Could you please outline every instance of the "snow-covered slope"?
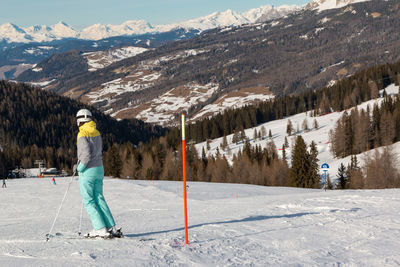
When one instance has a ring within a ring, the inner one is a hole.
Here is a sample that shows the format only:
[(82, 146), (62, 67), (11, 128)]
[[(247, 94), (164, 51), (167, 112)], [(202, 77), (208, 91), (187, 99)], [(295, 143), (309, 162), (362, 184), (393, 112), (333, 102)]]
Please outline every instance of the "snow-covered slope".
[(369, 1), (371, 0), (312, 0), (311, 2), (306, 5), (306, 8), (312, 9), (316, 9), (319, 11), (321, 11), (331, 9), (340, 8), (346, 6), (350, 4)]
[[(282, 157), (282, 148), (286, 136), (289, 143), (289, 147), (286, 151), (286, 157), (289, 163), (291, 162), (291, 150), (295, 142), (296, 135), (288, 136), (286, 131), (288, 120), (290, 120), (295, 130), (300, 129), (296, 134), (300, 134), (308, 146), (313, 141), (317, 144), (318, 152), (319, 166), (326, 162), (330, 166), (329, 173), (332, 180), (335, 180), (338, 169), (342, 162), (346, 167), (350, 162), (350, 156), (342, 159), (334, 158), (330, 150), (329, 135), (329, 131), (335, 127), (338, 119), (343, 115), (344, 112), (334, 112), (323, 116), (315, 117), (310, 117), (311, 113), (302, 113), (279, 120), (273, 121), (245, 130), (245, 134), (251, 141), (251, 146), (260, 145), (263, 149), (269, 141), (268, 136), (264, 136), (263, 140), (253, 140), (254, 130), (260, 132), (262, 127), (264, 127), (267, 135), (271, 131), (273, 141), (277, 147), (279, 156)], [(209, 155), (216, 155), (218, 149), (221, 154), (225, 155), (228, 160), (231, 160), (234, 154), (243, 149), (244, 143), (232, 143), (233, 134), (226, 137), (230, 148), (225, 150), (221, 149), (222, 138), (211, 140), (210, 148), (207, 152), (206, 141), (195, 145), (200, 156), (203, 148)], [(375, 103), (379, 104), (383, 101), (383, 97), (360, 104), (357, 109), (366, 109), (368, 105), (372, 108)], [(399, 94), (399, 87), (392, 84), (385, 89), (388, 94)], [(400, 154), (400, 141), (392, 146), (395, 153)], [(303, 131), (302, 126), (305, 119), (311, 131)], [(363, 164), (364, 155), (358, 155), (358, 160)], [(317, 121), (318, 129), (313, 129), (314, 119)]]
[(148, 49), (140, 47), (124, 47), (120, 48), (106, 51), (88, 52), (83, 54), (88, 60), (89, 71), (95, 71), (99, 69), (104, 68), (113, 63), (127, 58), (135, 56), (144, 52), (148, 50)]
[[(1, 189), (0, 199), (2, 236), (0, 240), (0, 261), (2, 266), (398, 266), (400, 262), (400, 219), (400, 190), (342, 190), (325, 192), (321, 190), (274, 187), (265, 187), (249, 185), (188, 182), (188, 205), (189, 245), (185, 245), (182, 192), (182, 182), (154, 181), (137, 181), (104, 179), (104, 190), (106, 198), (118, 225), (122, 227), (125, 235), (123, 239), (105, 240), (78, 239), (78, 235), (81, 200), (77, 180), (73, 181), (53, 231), (56, 236), (48, 242), (44, 241), (71, 178), (56, 178), (57, 186), (48, 178), (16, 179), (7, 181), (7, 188)], [(83, 213), (82, 233), (92, 229), (86, 212)]]
[(38, 25), (25, 28), (9, 23), (0, 25), (0, 39), (10, 43), (15, 42), (29, 43), (30, 42), (42, 42), (62, 39), (65, 38), (74, 38), (92, 40), (96, 40), (118, 36), (135, 35), (149, 33), (154, 33), (167, 32), (179, 28), (188, 29), (186, 30), (194, 29), (202, 31), (218, 27), (233, 26), (256, 22), (261, 17), (268, 19), (278, 18), (300, 9), (298, 6), (283, 6), (279, 7), (263, 6), (259, 8), (252, 9), (241, 14), (237, 12), (230, 10), (223, 12), (216, 12), (206, 16), (177, 23), (165, 25), (159, 25), (153, 26), (143, 20), (132, 20), (124, 22), (120, 25), (102, 24), (95, 24), (83, 29), (81, 32), (63, 22), (60, 22), (52, 26)]
[(20, 42), (24, 43), (33, 41), (31, 36), (28, 36), (24, 29), (14, 24), (10, 23), (6, 23), (1, 25), (0, 26), (0, 40), (3, 40), (7, 42)]

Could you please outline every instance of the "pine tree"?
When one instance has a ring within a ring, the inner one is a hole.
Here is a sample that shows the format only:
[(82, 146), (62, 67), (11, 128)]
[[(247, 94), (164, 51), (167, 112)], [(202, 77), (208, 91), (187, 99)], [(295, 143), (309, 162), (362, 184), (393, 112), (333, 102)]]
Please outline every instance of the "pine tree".
[(287, 136), (285, 136), (284, 141), (284, 146), (285, 148), (289, 148), (289, 144), (288, 141)]
[(362, 189), (364, 186), (364, 180), (363, 175), (359, 166), (359, 163), (357, 158), (355, 155), (351, 156), (351, 162), (347, 169), (346, 175), (348, 180), (349, 186), (349, 188), (354, 189)]
[(235, 129), (232, 139), (232, 143), (236, 144), (237, 143), (240, 141), (240, 136), (238, 131), (236, 130)]
[(240, 136), (240, 140), (244, 142), (245, 140), (246, 142), (246, 136), (245, 132), (243, 128), (241, 128)]
[(291, 135), (294, 130), (291, 120), (289, 119), (287, 123), (286, 133), (290, 136), (291, 136)]
[(253, 141), (256, 142), (257, 140), (257, 132), (256, 128), (254, 128), (253, 135)]
[(318, 131), (319, 125), (316, 119), (314, 119), (313, 126), (313, 127), (316, 131), (317, 129)]
[(267, 141), (266, 149), (268, 154), (271, 159), (276, 159), (278, 154), (277, 153), (276, 145), (275, 144), (273, 140), (268, 140), (270, 141)]
[(286, 161), (286, 148), (284, 144), (282, 146), (282, 159)]
[(302, 130), (306, 132), (310, 130), (309, 129), (307, 118), (306, 117), (303, 121), (302, 126)]
[(227, 138), (224, 134), (223, 140), (222, 138), (221, 148), (224, 152), (228, 146)]
[(303, 138), (299, 135), (296, 139), (293, 151), (292, 152), (291, 167), (290, 171), (289, 180), (290, 186), (299, 187), (305, 188), (308, 184), (309, 177), (310, 173), (310, 162), (309, 155), (307, 152), (306, 145)]
[(261, 128), (261, 137), (263, 140), (266, 136), (266, 129), (263, 125)]
[(307, 187), (312, 188), (317, 188), (319, 187), (320, 179), (319, 171), (318, 158), (318, 150), (315, 142), (313, 140), (310, 145), (310, 152), (309, 156), (310, 162), (310, 169), (309, 180), (307, 184)]
[(322, 97), (319, 107), (320, 112), (322, 115), (327, 114), (330, 112), (330, 102), (328, 98), (325, 93), (324, 91)]
[(344, 144), (345, 154), (346, 156), (349, 155), (353, 154), (354, 140), (355, 139), (354, 136), (353, 125), (351, 117), (346, 112), (344, 115)]
[(342, 162), (338, 169), (338, 173), (337, 175), (338, 181), (337, 188), (340, 189), (346, 189), (347, 187), (347, 183), (348, 183), (346, 175), (346, 168), (344, 164)]
[(114, 177), (120, 177), (120, 174), (122, 170), (122, 161), (119, 154), (119, 145), (115, 144), (109, 148), (106, 153), (104, 162), (105, 168), (105, 172)]

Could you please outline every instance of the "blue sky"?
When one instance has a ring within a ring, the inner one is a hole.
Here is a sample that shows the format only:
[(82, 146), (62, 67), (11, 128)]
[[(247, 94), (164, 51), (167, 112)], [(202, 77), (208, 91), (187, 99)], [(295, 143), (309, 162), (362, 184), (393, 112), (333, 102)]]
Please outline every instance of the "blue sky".
[(63, 21), (79, 29), (96, 23), (107, 24), (120, 24), (125, 21), (142, 19), (154, 25), (172, 23), (207, 15), (216, 11), (223, 11), (230, 9), (241, 12), (264, 5), (302, 5), (312, 0), (309, 0), (204, 0), (95, 0), (0, 0), (1, 6), (0, 24), (10, 22), (23, 27), (46, 24), (47, 25), (53, 25), (59, 21)]

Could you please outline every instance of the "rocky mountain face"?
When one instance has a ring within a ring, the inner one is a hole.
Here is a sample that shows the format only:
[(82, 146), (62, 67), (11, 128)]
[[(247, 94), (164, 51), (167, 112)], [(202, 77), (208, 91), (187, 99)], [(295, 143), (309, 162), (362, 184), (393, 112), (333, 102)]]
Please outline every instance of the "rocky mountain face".
[(331, 9), (340, 8), (351, 4), (369, 1), (371, 0), (313, 0), (304, 7), (307, 9), (312, 9), (320, 11)]
[[(195, 38), (167, 44), (157, 48), (147, 50), (135, 56), (103, 65), (95, 70), (90, 71), (89, 60), (85, 53), (80, 53), (79, 57), (88, 64), (81, 73), (72, 75), (54, 75), (51, 71), (44, 74), (30, 70), (20, 75), (21, 79), (25, 81), (46, 82), (53, 81), (44, 88), (94, 105), (115, 118), (138, 118), (149, 122), (167, 125), (175, 124), (179, 112), (186, 111), (191, 120), (213, 115), (226, 109), (254, 103), (271, 98), (275, 95), (283, 95), (296, 93), (332, 85), (337, 81), (369, 66), (400, 60), (400, 37), (397, 32), (400, 27), (400, 3), (394, 0), (382, 1), (376, 0), (350, 4), (341, 8), (317, 9), (329, 1), (320, 1), (319, 5), (296, 12), (285, 17), (241, 26), (231, 26), (207, 31)], [(111, 50), (105, 54), (112, 54)]]
[(10, 23), (0, 24), (0, 79), (13, 79), (25, 70), (56, 53), (60, 53), (72, 50), (80, 50), (85, 52), (100, 51), (127, 46), (157, 47), (168, 42), (192, 38), (202, 32), (213, 28), (253, 23), (262, 17), (270, 19), (284, 16), (299, 9), (297, 6), (283, 6), (279, 7), (264, 6), (241, 13), (230, 10), (223, 12), (215, 12), (207, 16), (171, 24), (154, 26), (142, 20), (130, 20), (119, 25), (103, 24), (95, 24), (80, 30), (75, 29), (64, 22), (59, 22), (53, 26), (41, 25), (31, 26), (26, 28)]

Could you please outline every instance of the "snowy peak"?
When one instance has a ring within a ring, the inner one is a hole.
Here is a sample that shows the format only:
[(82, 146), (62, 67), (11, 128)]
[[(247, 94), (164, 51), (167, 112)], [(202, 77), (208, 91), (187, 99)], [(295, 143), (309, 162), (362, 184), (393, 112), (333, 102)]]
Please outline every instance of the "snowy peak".
[(249, 10), (243, 13), (243, 16), (247, 18), (250, 23), (255, 23), (259, 21), (265, 21), (279, 18), (284, 16), (290, 13), (300, 10), (301, 8), (295, 5), (284, 5), (277, 7), (266, 5), (267, 6), (262, 6), (258, 8), (252, 9)]
[(346, 6), (350, 4), (369, 1), (371, 0), (314, 0), (312, 1), (306, 5), (306, 9), (311, 9), (321, 11), (331, 9), (340, 8)]
[(61, 21), (56, 24), (52, 26), (51, 27), (52, 34), (58, 38), (74, 38), (78, 36), (79, 36), (79, 32), (64, 22)]
[(247, 23), (249, 23), (248, 19), (239, 13), (235, 12), (230, 9), (224, 12), (215, 12), (211, 14), (204, 17), (193, 19), (179, 23), (175, 26), (180, 26), (184, 28), (194, 29), (205, 30), (218, 27), (229, 26), (238, 26)]
[(101, 24), (95, 24), (84, 29), (82, 31), (79, 36), (81, 39), (96, 40), (117, 36), (125, 35), (146, 34), (144, 33), (154, 32), (154, 28), (150, 24), (143, 20), (131, 20), (127, 21), (120, 25), (113, 25), (109, 24), (105, 25)]
[(105, 38), (108, 36), (112, 36), (112, 31), (109, 26), (100, 24), (95, 24), (91, 26), (84, 29), (83, 30), (80, 35), (82, 39), (86, 39), (97, 40)]
[(51, 41), (56, 39), (69, 38), (73, 38), (77, 37), (79, 33), (64, 22), (60, 22), (52, 26), (40, 25), (36, 25), (25, 28), (20, 27), (14, 24), (6, 23), (0, 26), (0, 38), (9, 42), (21, 42), (25, 43), (30, 42), (38, 42)]
[(0, 25), (0, 30), (3, 31), (7, 31), (11, 33), (25, 33), (25, 31), (23, 29), (16, 25), (11, 23), (6, 23), (2, 25)]
[(28, 42), (32, 41), (32, 38), (26, 34), (25, 30), (14, 24), (10, 23), (6, 23), (2, 25), (0, 25), (0, 36), (1, 36), (0, 40), (2, 39), (9, 42)]
[(74, 38), (92, 40), (98, 40), (106, 38), (118, 36), (137, 35), (149, 33), (156, 33), (167, 32), (179, 28), (190, 30), (194, 29), (202, 31), (219, 27), (238, 26), (243, 24), (254, 23), (260, 20), (266, 20), (279, 18), (300, 9), (298, 6), (282, 6), (278, 7), (268, 6), (261, 6), (263, 7), (252, 9), (243, 13), (239, 13), (229, 9), (223, 12), (215, 12), (209, 15), (177, 23), (153, 26), (144, 20), (129, 20), (119, 25), (103, 24), (94, 24), (80, 31), (75, 30), (72, 27), (61, 21), (54, 25), (49, 27), (45, 25), (37, 25), (26, 28), (19, 27), (10, 23), (0, 25), (0, 41), (4, 40), (8, 42), (21, 42), (25, 43), (51, 41), (66, 38)]

